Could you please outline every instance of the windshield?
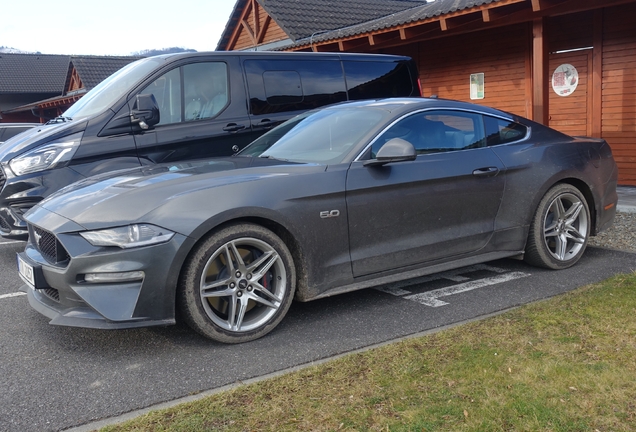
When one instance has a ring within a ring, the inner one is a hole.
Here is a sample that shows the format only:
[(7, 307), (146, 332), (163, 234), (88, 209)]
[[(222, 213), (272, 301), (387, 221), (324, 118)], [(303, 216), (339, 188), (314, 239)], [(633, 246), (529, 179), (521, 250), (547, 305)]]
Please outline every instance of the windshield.
[(166, 61), (162, 58), (152, 57), (133, 62), (113, 74), (91, 90), (64, 113), (63, 117), (74, 118), (85, 117), (100, 113), (111, 107), (113, 103), (125, 94), (129, 92), (131, 88), (142, 80), (153, 70), (157, 68), (159, 64)]
[(365, 109), (361, 107), (348, 108), (344, 107), (311, 112), (300, 115), (286, 122), (254, 141), (239, 154), (245, 156), (256, 156), (296, 162), (326, 164), (341, 163), (349, 152), (370, 132), (380, 123), (386, 112), (378, 109)]

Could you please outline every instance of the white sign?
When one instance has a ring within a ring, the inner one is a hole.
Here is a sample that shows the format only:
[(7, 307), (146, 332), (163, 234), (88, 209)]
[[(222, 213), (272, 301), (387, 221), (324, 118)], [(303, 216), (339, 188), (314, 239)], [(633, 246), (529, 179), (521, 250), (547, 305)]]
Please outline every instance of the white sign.
[(575, 67), (570, 64), (563, 64), (556, 68), (552, 76), (552, 87), (556, 94), (563, 97), (568, 96), (574, 92), (578, 85), (579, 77), (578, 72)]
[(484, 82), (484, 73), (470, 74), (470, 100), (484, 99), (485, 91), (484, 92), (485, 87)]

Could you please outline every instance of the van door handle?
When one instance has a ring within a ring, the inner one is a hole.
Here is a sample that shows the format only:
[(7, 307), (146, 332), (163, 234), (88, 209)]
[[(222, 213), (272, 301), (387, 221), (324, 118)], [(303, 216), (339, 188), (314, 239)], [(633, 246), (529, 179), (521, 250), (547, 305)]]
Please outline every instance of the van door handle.
[(263, 119), (258, 123), (253, 125), (254, 127), (261, 128), (266, 128), (264, 129), (270, 128), (277, 124), (279, 122), (272, 121), (268, 119)]
[(498, 174), (499, 170), (497, 167), (484, 167), (486, 168), (475, 169), (472, 174), (475, 176), (482, 177), (489, 177), (494, 176)]
[(223, 131), (230, 132), (234, 132), (245, 129), (245, 127), (247, 126), (234, 123), (229, 123), (225, 128), (224, 126)]

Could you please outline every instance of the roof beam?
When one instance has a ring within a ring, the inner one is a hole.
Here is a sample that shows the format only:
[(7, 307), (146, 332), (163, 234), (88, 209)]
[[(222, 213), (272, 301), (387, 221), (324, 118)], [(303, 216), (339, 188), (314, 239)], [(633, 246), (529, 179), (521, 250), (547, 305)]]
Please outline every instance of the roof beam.
[(368, 36), (370, 46), (373, 46), (385, 43), (396, 42), (403, 40), (399, 31), (395, 31), (382, 33), (372, 34)]

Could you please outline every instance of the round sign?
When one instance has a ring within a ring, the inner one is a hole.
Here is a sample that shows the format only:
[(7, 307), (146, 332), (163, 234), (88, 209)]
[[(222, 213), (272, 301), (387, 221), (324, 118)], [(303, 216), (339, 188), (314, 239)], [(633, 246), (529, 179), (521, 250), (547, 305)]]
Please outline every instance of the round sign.
[(568, 96), (574, 92), (578, 85), (579, 77), (578, 72), (575, 67), (569, 64), (563, 64), (556, 68), (552, 76), (552, 87), (556, 94), (560, 96)]

